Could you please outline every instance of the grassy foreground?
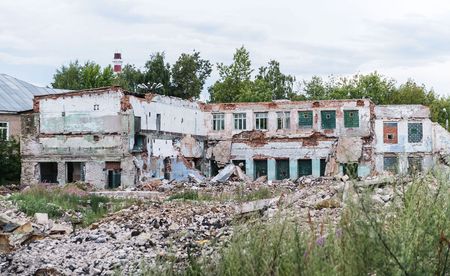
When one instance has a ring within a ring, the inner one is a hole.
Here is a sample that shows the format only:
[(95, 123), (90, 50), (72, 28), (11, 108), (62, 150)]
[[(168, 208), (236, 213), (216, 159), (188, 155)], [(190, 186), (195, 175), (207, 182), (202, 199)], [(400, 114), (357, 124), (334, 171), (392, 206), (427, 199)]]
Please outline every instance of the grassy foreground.
[(193, 260), (183, 272), (175, 272), (169, 264), (163, 271), (148, 270), (147, 275), (163, 274), (170, 275), (176, 274), (199, 275), (449, 275), (450, 271), (450, 185), (448, 176), (434, 176), (430, 174), (424, 177), (418, 178), (410, 185), (397, 187), (398, 192), (394, 201), (383, 207), (377, 206), (370, 198), (372, 191), (367, 191), (355, 196), (355, 200), (348, 202), (339, 225), (335, 228), (326, 230), (320, 235), (320, 225), (312, 225), (309, 231), (300, 230), (297, 223), (284, 217), (269, 223), (263, 222), (237, 227), (232, 241), (221, 253), (220, 259)]
[(34, 186), (27, 190), (20, 193), (15, 194), (11, 196), (12, 200), (17, 203), (19, 210), (32, 217), (36, 213), (48, 213), (49, 217), (54, 218), (58, 218), (68, 214), (73, 220), (80, 220), (81, 224), (86, 226), (103, 217), (110, 212), (114, 212), (132, 205), (135, 201), (120, 199), (114, 199), (102, 196), (91, 195), (81, 190), (76, 189), (72, 186), (60, 187), (54, 187)]

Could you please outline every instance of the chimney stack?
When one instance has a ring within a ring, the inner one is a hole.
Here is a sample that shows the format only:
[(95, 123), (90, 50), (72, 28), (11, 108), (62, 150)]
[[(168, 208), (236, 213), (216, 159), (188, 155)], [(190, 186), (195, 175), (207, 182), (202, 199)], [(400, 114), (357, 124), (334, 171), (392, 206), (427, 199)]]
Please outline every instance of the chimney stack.
[(122, 60), (121, 53), (117, 52), (115, 53), (114, 54), (113, 64), (114, 72), (116, 73), (120, 73), (122, 70)]

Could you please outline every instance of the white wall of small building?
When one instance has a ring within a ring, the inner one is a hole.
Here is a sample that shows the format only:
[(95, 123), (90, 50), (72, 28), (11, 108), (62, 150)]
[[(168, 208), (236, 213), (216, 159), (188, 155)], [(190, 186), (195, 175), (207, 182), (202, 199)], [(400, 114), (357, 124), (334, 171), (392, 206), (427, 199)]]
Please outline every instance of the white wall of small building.
[(198, 135), (205, 135), (206, 133), (204, 125), (204, 115), (200, 108), (198, 103), (171, 97), (167, 97), (155, 95), (149, 103), (146, 99), (135, 97), (130, 97), (130, 101), (135, 116), (141, 117), (141, 130), (151, 130), (156, 131), (157, 127), (156, 122), (158, 113), (161, 117), (161, 127), (160, 131), (165, 132)]
[(124, 93), (116, 91), (111, 91), (107, 93), (86, 93), (71, 95), (70, 93), (52, 98), (43, 98), (39, 100), (40, 120), (40, 133), (50, 134), (55, 133), (65, 133), (69, 132), (76, 133), (88, 132), (105, 133), (119, 132), (122, 131), (121, 119), (119, 115), (121, 108), (120, 100)]

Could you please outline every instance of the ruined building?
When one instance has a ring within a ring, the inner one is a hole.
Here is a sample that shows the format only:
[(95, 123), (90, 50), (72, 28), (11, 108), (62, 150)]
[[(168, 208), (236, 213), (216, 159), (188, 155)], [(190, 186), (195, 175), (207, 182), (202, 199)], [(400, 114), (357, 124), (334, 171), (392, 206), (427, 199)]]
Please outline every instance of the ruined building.
[(428, 108), (421, 106), (375, 106), (369, 99), (292, 102), (287, 100), (262, 103), (241, 103), (207, 104), (153, 94), (139, 95), (125, 91), (118, 87), (112, 87), (50, 95), (35, 96), (34, 101), (34, 113), (23, 115), (22, 132), (22, 183), (48, 182), (61, 184), (76, 181), (86, 181), (100, 188), (128, 187), (144, 183), (154, 178), (184, 180), (190, 177), (214, 176), (222, 167), (231, 162), (241, 166), (245, 173), (253, 179), (266, 174), (270, 180), (293, 179), (304, 175), (331, 176), (341, 172), (363, 177), (388, 171), (399, 173), (430, 168), (439, 160), (439, 154), (448, 149), (450, 139), (447, 131), (430, 121)]

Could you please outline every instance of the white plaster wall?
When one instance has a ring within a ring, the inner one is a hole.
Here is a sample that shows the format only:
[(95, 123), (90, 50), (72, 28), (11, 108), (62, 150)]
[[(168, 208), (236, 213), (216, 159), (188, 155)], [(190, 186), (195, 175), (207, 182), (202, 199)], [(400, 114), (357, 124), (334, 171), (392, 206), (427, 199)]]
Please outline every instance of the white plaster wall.
[(333, 141), (319, 141), (319, 145), (312, 147), (310, 146), (304, 147), (301, 142), (272, 142), (260, 147), (250, 146), (244, 143), (232, 143), (231, 155), (233, 159), (251, 159), (255, 156), (263, 156), (269, 158), (274, 158), (313, 159), (326, 158), (331, 151), (332, 147)]
[(152, 142), (152, 156), (167, 157), (173, 157), (178, 155), (178, 152), (174, 149), (172, 140), (158, 139), (153, 139)]
[(434, 152), (439, 152), (447, 154), (450, 153), (450, 133), (437, 123), (432, 123), (433, 137), (434, 142), (433, 149)]
[(115, 135), (108, 135), (100, 138), (99, 141), (94, 141), (93, 135), (85, 135), (81, 137), (70, 137), (61, 135), (54, 137), (45, 137), (39, 138), (39, 141), (43, 147), (54, 148), (90, 148), (94, 149), (99, 148), (118, 148), (122, 146), (122, 140), (121, 136)]
[[(375, 120), (375, 152), (379, 153), (390, 152), (394, 153), (403, 152), (411, 153), (416, 152), (432, 152), (433, 148), (433, 131), (432, 122), (428, 119), (411, 119), (405, 118), (400, 120), (398, 119), (379, 119)], [(384, 144), (384, 122), (397, 122), (398, 130), (398, 144)], [(423, 135), (422, 142), (418, 143), (408, 143), (408, 123), (422, 123), (423, 131)]]
[(95, 188), (100, 189), (104, 189), (106, 186), (106, 171), (104, 170), (105, 166), (105, 162), (103, 161), (90, 161), (85, 163), (85, 169), (86, 173), (85, 176), (85, 180), (87, 183), (91, 183)]
[(147, 102), (145, 99), (134, 97), (130, 97), (130, 102), (133, 108), (134, 114), (136, 116), (141, 117), (141, 130), (156, 130), (156, 122), (157, 114), (161, 114), (161, 131), (167, 132), (187, 134), (198, 135), (206, 135), (206, 131), (203, 124), (204, 120), (204, 115), (197, 103), (170, 97), (156, 96), (152, 98), (151, 102)]
[[(39, 100), (40, 118), (40, 133), (85, 132), (97, 132), (101, 133), (112, 132), (117, 132), (121, 131), (121, 120), (119, 114), (121, 110), (120, 105), (120, 101), (123, 94), (119, 92), (112, 91), (107, 93), (87, 93), (74, 95), (68, 94), (54, 98), (44, 98)], [(99, 105), (98, 110), (94, 110), (94, 105)]]
[(379, 105), (375, 107), (375, 117), (378, 119), (399, 119), (416, 118), (420, 118), (424, 119), (430, 117), (430, 111), (428, 107), (421, 105)]

